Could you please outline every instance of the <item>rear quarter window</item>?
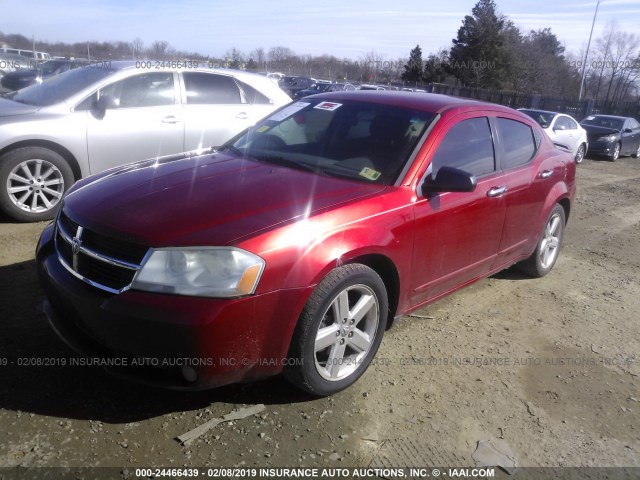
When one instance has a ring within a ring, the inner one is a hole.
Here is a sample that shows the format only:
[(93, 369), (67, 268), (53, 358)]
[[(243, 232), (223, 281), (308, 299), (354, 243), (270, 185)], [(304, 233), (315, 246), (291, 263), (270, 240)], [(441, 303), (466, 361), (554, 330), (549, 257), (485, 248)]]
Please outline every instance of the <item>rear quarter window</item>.
[(503, 169), (508, 169), (527, 164), (533, 157), (539, 144), (534, 135), (534, 130), (528, 125), (518, 121), (505, 118), (497, 118), (497, 127), (502, 149), (502, 165)]

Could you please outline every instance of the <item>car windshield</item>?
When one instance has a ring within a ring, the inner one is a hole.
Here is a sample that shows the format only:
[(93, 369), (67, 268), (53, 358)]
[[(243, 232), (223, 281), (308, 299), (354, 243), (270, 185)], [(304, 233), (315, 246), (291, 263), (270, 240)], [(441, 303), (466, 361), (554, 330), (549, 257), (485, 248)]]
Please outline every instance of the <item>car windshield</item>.
[(423, 134), (435, 117), (434, 113), (392, 106), (346, 100), (330, 101), (319, 99), (305, 100), (284, 107), (227, 143), (223, 148), (262, 161), (318, 173), (324, 175), (346, 178), (368, 183), (393, 184), (407, 162)]
[(59, 75), (53, 76), (41, 84), (33, 85), (8, 95), (6, 97), (20, 103), (38, 106), (49, 106), (66, 100), (73, 95), (97, 81), (108, 76), (115, 71), (101, 66), (94, 67), (80, 68), (68, 71)]
[(591, 125), (610, 129), (615, 130), (621, 130), (624, 123), (622, 119), (618, 119), (609, 117), (591, 116), (584, 119), (581, 123), (584, 125)]
[(534, 110), (529, 110), (523, 109), (521, 111), (533, 119), (543, 128), (548, 128), (551, 124), (555, 115), (554, 113)]
[(324, 83), (319, 83), (311, 86), (311, 89), (319, 92), (323, 92), (330, 91), (332, 84)]
[(53, 74), (65, 64), (65, 62), (53, 61), (48, 61), (42, 63), (39, 68), (42, 73), (42, 74), (46, 75)]

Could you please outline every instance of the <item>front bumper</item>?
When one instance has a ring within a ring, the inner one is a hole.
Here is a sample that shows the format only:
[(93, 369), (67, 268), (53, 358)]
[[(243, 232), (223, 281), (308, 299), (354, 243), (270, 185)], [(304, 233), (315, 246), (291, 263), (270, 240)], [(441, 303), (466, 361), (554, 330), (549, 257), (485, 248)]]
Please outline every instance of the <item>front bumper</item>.
[(615, 146), (617, 142), (591, 141), (590, 140), (588, 148), (588, 154), (604, 156), (608, 157), (613, 156)]
[(289, 345), (297, 319), (313, 287), (277, 291), (238, 299), (217, 299), (159, 294), (129, 290), (119, 294), (109, 294), (78, 280), (63, 267), (58, 259), (53, 240), (53, 226), (49, 226), (42, 234), (36, 253), (37, 270), (40, 282), (46, 293), (45, 312), (53, 329), (72, 348), (83, 355), (103, 359), (118, 359), (118, 366), (106, 367), (112, 373), (148, 384), (177, 389), (197, 390), (274, 375), (280, 372), (285, 364)]

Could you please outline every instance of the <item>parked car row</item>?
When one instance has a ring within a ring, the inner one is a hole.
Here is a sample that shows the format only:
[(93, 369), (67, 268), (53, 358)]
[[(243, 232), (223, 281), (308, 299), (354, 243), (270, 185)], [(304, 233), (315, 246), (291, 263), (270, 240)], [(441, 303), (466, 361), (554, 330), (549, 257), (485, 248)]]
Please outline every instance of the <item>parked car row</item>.
[(581, 163), (587, 152), (593, 155), (605, 156), (613, 161), (624, 155), (629, 155), (637, 159), (640, 155), (640, 124), (635, 118), (606, 115), (591, 115), (587, 117), (579, 124), (575, 119), (568, 115), (550, 111), (530, 109), (519, 109), (536, 121), (554, 142), (571, 150), (577, 163)]
[(349, 91), (356, 90), (356, 87), (349, 83), (339, 83), (317, 82), (307, 89), (300, 90), (294, 94), (293, 99), (299, 99), (311, 95), (328, 92)]
[[(535, 278), (548, 274), (555, 265), (575, 195), (575, 172), (588, 149), (614, 156), (640, 153), (640, 125), (633, 119), (598, 115), (587, 117), (581, 125), (568, 115), (529, 109), (519, 112), (502, 106), (423, 92), (382, 91), (381, 86), (323, 82), (310, 77), (269, 76), (223, 69), (139, 69), (134, 62), (111, 62), (51, 75), (0, 99), (0, 209), (20, 221), (56, 218), (43, 232), (37, 247), (37, 273), (46, 294), (45, 312), (54, 330), (72, 348), (85, 355), (158, 359), (160, 368), (111, 370), (121, 376), (171, 388), (196, 390), (283, 373), (296, 386), (315, 395), (330, 395), (353, 385), (372, 362), (386, 330), (400, 316), (486, 276), (513, 265)], [(174, 358), (202, 360), (191, 365), (161, 360)]]

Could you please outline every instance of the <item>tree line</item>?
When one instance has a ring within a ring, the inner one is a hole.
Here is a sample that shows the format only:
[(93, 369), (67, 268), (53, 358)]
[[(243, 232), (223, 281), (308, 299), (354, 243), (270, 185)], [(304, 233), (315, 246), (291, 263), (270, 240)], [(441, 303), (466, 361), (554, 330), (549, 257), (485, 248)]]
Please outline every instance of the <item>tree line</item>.
[[(571, 98), (579, 96), (583, 70), (585, 77), (583, 98), (614, 103), (639, 99), (640, 61), (640, 35), (619, 31), (615, 23), (608, 24), (602, 36), (594, 41), (587, 59), (583, 51), (577, 56), (567, 55), (563, 45), (549, 28), (523, 32), (506, 16), (500, 13), (494, 0), (479, 0), (465, 18), (450, 46), (424, 56), (419, 45), (411, 50), (408, 57), (392, 59), (379, 52), (368, 51), (357, 59), (341, 58), (328, 54), (318, 56), (298, 54), (288, 47), (257, 48), (247, 53), (232, 46), (221, 58), (196, 52), (178, 51), (165, 40), (156, 40), (147, 46), (139, 37), (132, 41), (70, 43), (38, 41), (38, 49), (60, 56), (105, 60), (127, 59), (178, 60), (200, 60), (223, 67), (260, 71), (280, 72), (289, 75), (304, 75), (322, 79), (364, 83), (391, 84), (420, 88), (432, 83)], [(31, 48), (32, 40), (20, 34), (4, 34), (0, 32), (0, 42), (16, 48)]]

